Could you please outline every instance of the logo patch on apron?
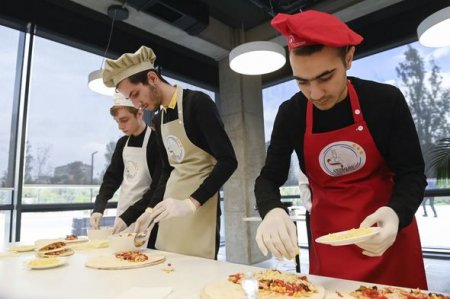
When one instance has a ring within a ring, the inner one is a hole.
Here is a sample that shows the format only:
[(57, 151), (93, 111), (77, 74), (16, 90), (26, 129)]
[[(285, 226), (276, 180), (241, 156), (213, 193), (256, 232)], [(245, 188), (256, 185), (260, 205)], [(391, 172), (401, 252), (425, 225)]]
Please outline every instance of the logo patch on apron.
[(129, 160), (130, 161), (126, 161), (125, 166), (125, 176), (130, 179), (135, 177), (138, 169), (138, 166), (136, 162)]
[(185, 151), (181, 142), (179, 138), (173, 135), (168, 135), (166, 139), (166, 148), (169, 159), (171, 159), (177, 162), (181, 162), (184, 159), (185, 155)]
[(319, 156), (319, 163), (323, 171), (330, 176), (340, 176), (355, 172), (360, 169), (365, 165), (366, 159), (366, 154), (363, 148), (358, 144), (353, 142), (345, 141), (332, 142), (334, 143), (329, 144), (322, 149)]

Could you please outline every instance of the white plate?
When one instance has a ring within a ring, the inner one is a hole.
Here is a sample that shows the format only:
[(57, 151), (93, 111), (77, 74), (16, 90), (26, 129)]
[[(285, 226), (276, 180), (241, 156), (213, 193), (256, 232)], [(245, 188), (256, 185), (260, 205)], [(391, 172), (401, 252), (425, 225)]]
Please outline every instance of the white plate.
[(35, 247), (34, 245), (13, 245), (8, 248), (8, 251), (17, 252), (25, 252), (32, 251), (36, 248)]
[(86, 242), (88, 241), (88, 238), (85, 236), (78, 236), (78, 239), (71, 240), (67, 240), (63, 238), (59, 239), (56, 240), (64, 242), (67, 244), (77, 243)]
[(37, 258), (26, 262), (26, 266), (31, 269), (48, 269), (58, 267), (63, 265), (67, 262), (67, 258), (56, 257), (54, 258)]
[(361, 228), (347, 230), (325, 235), (315, 239), (316, 242), (329, 245), (336, 246), (342, 246), (346, 245), (355, 244), (364, 241), (377, 234), (382, 229), (379, 227), (369, 227), (371, 228), (359, 229)]

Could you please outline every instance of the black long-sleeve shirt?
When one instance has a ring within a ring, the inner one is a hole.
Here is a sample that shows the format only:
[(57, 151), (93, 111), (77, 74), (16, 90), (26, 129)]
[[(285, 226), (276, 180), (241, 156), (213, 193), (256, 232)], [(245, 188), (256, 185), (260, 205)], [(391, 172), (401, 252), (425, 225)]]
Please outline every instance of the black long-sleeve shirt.
[[(237, 167), (237, 162), (234, 150), (230, 140), (224, 129), (224, 126), (219, 114), (216, 106), (209, 96), (201, 92), (183, 89), (183, 110), (184, 125), (188, 138), (193, 144), (211, 154), (217, 161), (211, 173), (191, 195), (194, 198), (201, 204), (203, 204), (216, 193), (229, 178)], [(178, 119), (177, 105), (174, 109), (167, 109), (154, 115), (153, 122), (156, 129), (157, 140), (163, 162), (163, 167), (158, 187), (159, 190), (165, 190), (165, 184), (170, 175), (172, 168), (169, 163), (167, 154), (162, 140), (161, 131), (161, 114), (164, 113), (164, 123)], [(146, 207), (154, 207), (156, 201), (151, 201), (147, 204), (142, 201), (138, 201), (125, 212), (137, 216), (143, 213)]]
[[(400, 222), (399, 227), (403, 228), (410, 223), (423, 198), (426, 181), (424, 173), (424, 163), (415, 126), (403, 94), (395, 86), (349, 77), (358, 95), (363, 115), (376, 145), (382, 156), (394, 174), (394, 188), (388, 204), (398, 215)], [(282, 207), (279, 189), (287, 179), (291, 155), (294, 150), (298, 157), (301, 169), (305, 173), (303, 150), (305, 128), (306, 122), (306, 109), (307, 99), (299, 92), (290, 99), (280, 105), (274, 124), (271, 140), (268, 149), (265, 165), (255, 183), (255, 192), (258, 208), (262, 218), (274, 207)], [(314, 133), (327, 132), (354, 124), (350, 102), (348, 97), (344, 100), (338, 103), (331, 109), (322, 111), (314, 107), (313, 128)]]
[[(142, 147), (146, 131), (151, 129), (147, 126), (146, 129), (137, 136), (123, 136), (118, 140), (110, 163), (104, 175), (102, 183), (100, 187), (99, 193), (96, 198), (93, 212), (98, 212), (103, 213), (107, 203), (113, 196), (115, 192), (119, 189), (123, 181), (124, 165), (122, 153), (128, 139), (129, 137), (128, 146), (133, 147)], [(148, 190), (144, 194), (142, 200), (148, 203), (153, 196), (162, 198), (164, 190), (158, 190), (159, 194), (154, 194), (157, 190), (157, 186), (161, 170), (161, 157), (159, 153), (159, 149), (156, 142), (156, 136), (155, 132), (152, 132), (149, 138), (146, 151), (147, 164), (152, 180)], [(123, 214), (121, 216), (127, 224), (131, 224), (136, 219), (130, 218)]]

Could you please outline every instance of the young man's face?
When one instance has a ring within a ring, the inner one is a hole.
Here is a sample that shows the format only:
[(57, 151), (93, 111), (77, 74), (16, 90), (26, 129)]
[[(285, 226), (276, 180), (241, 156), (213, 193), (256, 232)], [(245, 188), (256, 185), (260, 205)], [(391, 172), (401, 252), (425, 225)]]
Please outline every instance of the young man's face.
[(346, 70), (350, 68), (354, 50), (354, 46), (346, 53), (345, 63), (339, 53), (339, 48), (324, 47), (323, 49), (310, 55), (295, 55), (292, 51), (290, 54), (290, 61), (294, 77), (301, 91), (307, 99), (313, 103), (315, 107), (321, 110), (329, 110), (346, 97), (347, 93), (346, 83), (347, 81)]
[(120, 130), (125, 134), (129, 136), (133, 135), (137, 136), (141, 133), (140, 131), (142, 127), (143, 119), (143, 112), (139, 110), (136, 116), (132, 113), (125, 107), (117, 110), (116, 114), (114, 117), (114, 119), (117, 123)]
[(156, 111), (160, 106), (162, 102), (163, 98), (162, 93), (154, 83), (153, 81), (149, 80), (149, 84), (145, 85), (141, 83), (136, 84), (130, 83), (129, 79), (125, 79), (117, 85), (117, 90), (125, 97), (130, 99), (135, 107), (139, 109), (146, 109), (152, 111)]

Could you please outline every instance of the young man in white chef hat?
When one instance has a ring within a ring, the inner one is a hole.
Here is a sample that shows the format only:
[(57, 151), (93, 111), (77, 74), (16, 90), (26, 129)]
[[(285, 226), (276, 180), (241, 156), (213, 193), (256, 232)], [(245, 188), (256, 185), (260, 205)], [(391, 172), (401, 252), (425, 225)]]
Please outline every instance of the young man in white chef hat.
[[(427, 289), (420, 239), (414, 215), (422, 200), (426, 183), (424, 172), (424, 163), (415, 126), (404, 97), (397, 87), (347, 76), (346, 72), (351, 66), (356, 47), (364, 39), (336, 17), (326, 13), (311, 10), (292, 15), (278, 14), (272, 21), (272, 26), (283, 34), (287, 39), (293, 76), (301, 90), (290, 99), (281, 104), (276, 117), (265, 164), (255, 184), (255, 192), (258, 208), (263, 220), (258, 229), (256, 239), (264, 255), (271, 251), (275, 256), (293, 258), (298, 250), (295, 226), (284, 209), (280, 200), (279, 188), (284, 182), (288, 174), (291, 154), (294, 150), (298, 157), (301, 169), (308, 178), (312, 202), (310, 224), (312, 239), (310, 246), (310, 274), (398, 286)], [(332, 246), (318, 243), (314, 239), (327, 234), (359, 227), (366, 228), (373, 226), (380, 226), (380, 232), (364, 241), (344, 246)]]
[(103, 75), (104, 82), (107, 86), (114, 87), (127, 98), (131, 99), (135, 106), (153, 111), (163, 107), (160, 113), (155, 116), (155, 125), (165, 165), (170, 165), (171, 171), (165, 187), (164, 200), (156, 205), (149, 204), (147, 209), (136, 222), (136, 232), (142, 232), (148, 227), (152, 228), (154, 223), (160, 223), (156, 244), (157, 249), (213, 259), (217, 257), (219, 245), (220, 219), (219, 190), (232, 174), (237, 166), (234, 150), (220, 117), (216, 106), (210, 97), (203, 93), (170, 85), (153, 66), (156, 56), (152, 49), (143, 46), (134, 53), (126, 53), (116, 60), (106, 59)]
[[(99, 192), (96, 198), (93, 212), (90, 218), (91, 227), (98, 229), (107, 203), (112, 198), (114, 194), (120, 187), (120, 191), (117, 208), (117, 216), (115, 221), (113, 233), (118, 233), (124, 230), (138, 218), (126, 210), (132, 205), (141, 200), (147, 203), (153, 198), (157, 198), (158, 196), (153, 197), (160, 176), (161, 164), (161, 159), (158, 148), (156, 145), (156, 138), (152, 128), (145, 123), (143, 111), (136, 108), (131, 101), (117, 93), (114, 97), (114, 104), (110, 109), (110, 113), (117, 123), (119, 128), (125, 135), (118, 140), (110, 164), (105, 172)], [(154, 239), (156, 236), (156, 229), (149, 241), (150, 248), (154, 243)], [(159, 197), (162, 198), (162, 191)]]

